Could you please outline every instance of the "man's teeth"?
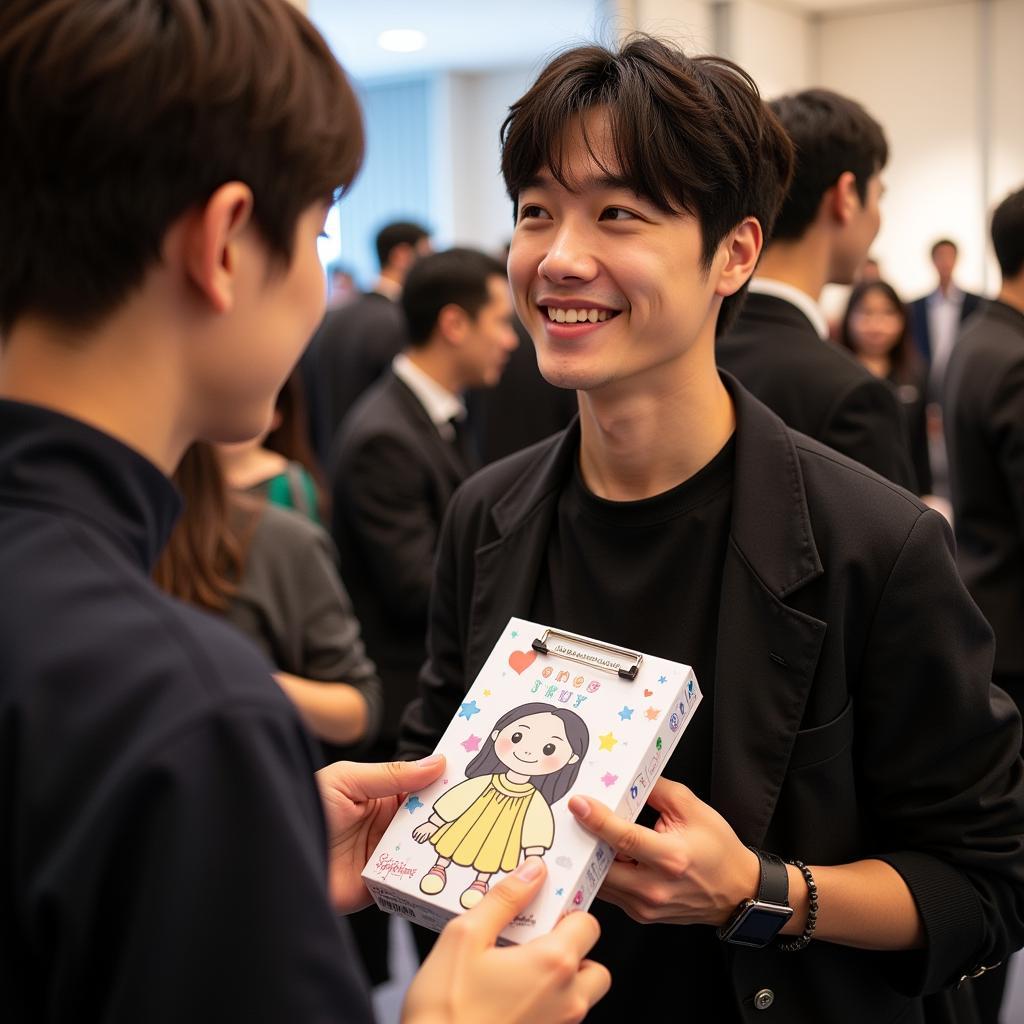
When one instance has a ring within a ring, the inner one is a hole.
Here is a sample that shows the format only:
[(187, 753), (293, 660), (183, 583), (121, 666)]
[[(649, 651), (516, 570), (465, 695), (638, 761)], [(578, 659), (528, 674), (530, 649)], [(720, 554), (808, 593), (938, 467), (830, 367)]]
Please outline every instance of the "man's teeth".
[(565, 309), (548, 306), (547, 311), (550, 320), (560, 323), (580, 323), (589, 321), (591, 323), (604, 322), (614, 314), (606, 310), (590, 309)]

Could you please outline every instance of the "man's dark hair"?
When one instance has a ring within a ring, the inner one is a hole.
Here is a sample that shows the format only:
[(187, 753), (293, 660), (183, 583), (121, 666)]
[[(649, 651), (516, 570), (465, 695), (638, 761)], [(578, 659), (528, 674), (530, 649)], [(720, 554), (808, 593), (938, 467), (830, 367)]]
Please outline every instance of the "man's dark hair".
[(298, 219), (317, 200), (328, 203), (353, 181), (363, 157), (363, 130), (356, 96), (328, 47), (308, 19), (285, 0), (92, 0), (7, 0), (0, 8), (0, 133), (5, 151), (0, 164), (0, 245), (4, 267), (0, 280), (0, 332), (28, 312), (80, 327), (90, 325), (114, 310), (159, 261), (167, 229), (185, 212), (206, 202), (217, 188), (233, 179), (247, 184), (254, 193), (253, 222), (276, 258), (289, 263)]
[(401, 296), (401, 303), (408, 325), (410, 342), (414, 346), (421, 346), (428, 341), (436, 325), (442, 309), (450, 305), (460, 306), (474, 319), (491, 298), (487, 281), (494, 276), (506, 277), (506, 268), (501, 262), (482, 252), (466, 248), (454, 248), (449, 250), (424, 256), (413, 265), (406, 279)]
[(954, 250), (954, 254), (958, 253), (958, 248), (955, 242), (947, 238), (942, 238), (935, 241), (932, 246), (929, 254), (934, 258), (935, 254), (939, 248), (946, 246), (950, 247)]
[[(687, 57), (680, 49), (640, 33), (627, 40), (617, 52), (596, 44), (575, 48), (555, 57), (542, 71), (531, 89), (513, 105), (501, 129), (503, 177), (518, 216), (518, 196), (545, 167), (563, 187), (573, 189), (565, 162), (569, 129), (582, 132), (592, 154), (582, 115), (599, 107), (608, 111), (616, 166), (603, 169), (626, 187), (667, 213), (689, 213), (698, 220), (702, 234), (702, 265), (706, 272), (723, 237), (747, 216), (757, 217), (767, 237), (771, 230), (791, 173), (792, 147), (781, 126), (761, 100), (753, 79), (734, 63), (716, 56)], [(718, 323), (719, 333), (729, 325), (746, 289), (724, 299)]]
[(1024, 187), (1008, 196), (998, 205), (992, 217), (991, 234), (996, 257), (1004, 280), (1016, 278), (1024, 267)]
[(862, 204), (866, 202), (869, 179), (887, 165), (888, 147), (882, 127), (857, 102), (826, 89), (810, 89), (768, 102), (792, 140), (796, 154), (794, 175), (776, 223), (774, 235), (775, 239), (796, 240), (802, 237), (817, 216), (823, 196), (846, 171), (854, 175), (857, 193)]
[(380, 230), (376, 236), (375, 243), (379, 264), (381, 268), (385, 267), (389, 260), (393, 250), (400, 245), (414, 246), (423, 239), (429, 237), (429, 231), (422, 226), (414, 222), (395, 222), (387, 225)]

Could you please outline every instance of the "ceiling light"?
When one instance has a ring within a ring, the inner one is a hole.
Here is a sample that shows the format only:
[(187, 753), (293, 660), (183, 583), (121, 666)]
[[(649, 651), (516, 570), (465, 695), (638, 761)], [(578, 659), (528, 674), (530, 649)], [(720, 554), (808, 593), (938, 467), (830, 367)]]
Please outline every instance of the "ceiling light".
[(378, 45), (385, 50), (404, 53), (413, 52), (423, 49), (426, 43), (426, 37), (423, 32), (413, 29), (394, 29), (382, 32), (377, 39)]

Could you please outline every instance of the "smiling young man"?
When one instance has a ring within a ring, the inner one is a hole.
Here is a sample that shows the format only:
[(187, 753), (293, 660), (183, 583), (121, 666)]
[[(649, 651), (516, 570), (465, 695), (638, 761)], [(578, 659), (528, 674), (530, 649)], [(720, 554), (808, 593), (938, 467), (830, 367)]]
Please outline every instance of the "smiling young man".
[(939, 991), (946, 1011), (970, 995), (960, 978), (997, 961), (1022, 941), (1024, 791), (1017, 751), (1020, 721), (1003, 693), (990, 686), (992, 635), (957, 577), (945, 523), (905, 491), (787, 426), (715, 365), (715, 334), (733, 315), (785, 192), (793, 156), (789, 140), (742, 70), (716, 57), (691, 59), (654, 39), (638, 37), (616, 52), (586, 46), (556, 57), (513, 108), (503, 129), (503, 172), (517, 217), (508, 267), (517, 311), (532, 334), (544, 377), (579, 392), (580, 419), (564, 433), (482, 471), (455, 494), (440, 543), (421, 696), (403, 721), (403, 754), (431, 751), (511, 614), (694, 665), (706, 698), (637, 826), (620, 821), (594, 799), (572, 799), (580, 824), (609, 840), (621, 854), (602, 888), (604, 935), (599, 947), (617, 983), (589, 1020), (613, 1020), (637, 1010), (717, 1021), (755, 1020), (770, 1006), (786, 1022), (924, 1020), (926, 993)]

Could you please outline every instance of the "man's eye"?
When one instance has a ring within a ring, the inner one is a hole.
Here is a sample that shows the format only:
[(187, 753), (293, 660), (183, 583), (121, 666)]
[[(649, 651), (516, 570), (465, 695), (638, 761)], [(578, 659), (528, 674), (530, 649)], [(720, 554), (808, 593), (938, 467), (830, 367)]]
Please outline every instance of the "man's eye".
[(607, 220), (622, 221), (632, 219), (636, 219), (636, 215), (630, 211), (619, 207), (610, 207), (603, 210), (600, 219)]
[(548, 216), (545, 210), (541, 207), (535, 204), (528, 204), (520, 207), (520, 220), (543, 218)]

